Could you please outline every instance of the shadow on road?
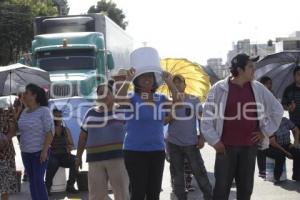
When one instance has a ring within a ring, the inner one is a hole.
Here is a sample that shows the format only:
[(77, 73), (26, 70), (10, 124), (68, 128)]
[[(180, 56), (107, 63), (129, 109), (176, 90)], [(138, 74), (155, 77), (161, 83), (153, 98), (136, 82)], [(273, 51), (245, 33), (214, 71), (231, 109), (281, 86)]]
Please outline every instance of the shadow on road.
[(88, 200), (88, 193), (86, 192), (81, 192), (78, 194), (74, 195), (68, 194), (66, 192), (63, 192), (59, 193), (53, 193), (49, 199), (50, 200), (61, 200), (66, 199), (66, 196), (68, 200)]
[(274, 185), (274, 187), (280, 187), (288, 191), (295, 191), (299, 193), (300, 193), (300, 182), (296, 182), (291, 180), (287, 180), (285, 181), (279, 185), (277, 186)]

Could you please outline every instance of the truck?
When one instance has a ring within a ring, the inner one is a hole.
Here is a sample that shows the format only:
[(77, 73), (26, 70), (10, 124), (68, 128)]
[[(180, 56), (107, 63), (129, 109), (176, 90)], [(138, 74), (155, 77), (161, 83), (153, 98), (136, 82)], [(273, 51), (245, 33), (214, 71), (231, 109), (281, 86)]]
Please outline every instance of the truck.
[(85, 15), (57, 16), (55, 17), (37, 17), (34, 22), (34, 40), (32, 41), (31, 56), (31, 65), (42, 69), (49, 72), (51, 83), (51, 88), (49, 88), (51, 98), (63, 98), (75, 96), (82, 96), (86, 98), (95, 98), (95, 86), (109, 78), (110, 74), (113, 69), (129, 67), (129, 57), (133, 47), (133, 40), (124, 30), (103, 14), (87, 14)]

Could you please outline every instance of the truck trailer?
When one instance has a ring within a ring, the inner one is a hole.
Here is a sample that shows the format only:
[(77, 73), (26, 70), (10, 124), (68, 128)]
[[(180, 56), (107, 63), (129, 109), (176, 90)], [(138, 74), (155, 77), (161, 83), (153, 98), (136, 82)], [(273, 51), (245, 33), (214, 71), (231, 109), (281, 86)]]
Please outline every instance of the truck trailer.
[(86, 15), (60, 16), (56, 17), (36, 17), (34, 24), (34, 40), (32, 41), (31, 56), (31, 60), (32, 66), (36, 66), (49, 72), (52, 84), (49, 90), (52, 98), (64, 98), (74, 96), (81, 96), (88, 98), (95, 96), (95, 87), (100, 83), (110, 78), (110, 73), (113, 69), (129, 67), (129, 55), (133, 48), (133, 40), (124, 30), (103, 14), (88, 14)]

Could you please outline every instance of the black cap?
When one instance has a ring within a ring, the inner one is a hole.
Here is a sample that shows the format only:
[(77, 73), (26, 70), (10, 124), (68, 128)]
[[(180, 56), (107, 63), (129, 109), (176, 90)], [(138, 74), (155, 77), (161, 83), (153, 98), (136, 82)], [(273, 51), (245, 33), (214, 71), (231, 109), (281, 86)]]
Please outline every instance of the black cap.
[(259, 56), (253, 57), (248, 56), (247, 54), (242, 53), (237, 55), (231, 60), (231, 66), (232, 70), (234, 68), (242, 67), (242, 68), (246, 66), (248, 61), (258, 62), (257, 61), (259, 60)]

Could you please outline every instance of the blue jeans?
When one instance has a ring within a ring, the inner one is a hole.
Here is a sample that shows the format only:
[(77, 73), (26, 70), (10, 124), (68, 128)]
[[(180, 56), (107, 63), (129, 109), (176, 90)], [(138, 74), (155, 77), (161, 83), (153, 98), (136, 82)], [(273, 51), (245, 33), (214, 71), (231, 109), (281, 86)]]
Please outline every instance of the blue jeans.
[(202, 192), (205, 200), (212, 200), (212, 187), (209, 181), (204, 163), (199, 150), (196, 145), (186, 146), (180, 146), (167, 142), (167, 146), (170, 158), (170, 169), (172, 169), (172, 173), (174, 178), (174, 190), (175, 194), (179, 200), (187, 200), (187, 195), (185, 191), (184, 170), (184, 158), (187, 158), (192, 170), (192, 173), (197, 181), (198, 185)]
[(46, 185), (48, 189), (52, 189), (51, 188), (53, 181), (53, 179), (55, 175), (59, 168), (60, 167), (68, 168), (70, 169), (69, 174), (69, 179), (67, 183), (67, 187), (73, 187), (76, 181), (77, 177), (77, 171), (75, 167), (75, 156), (71, 154), (51, 154), (49, 157), (48, 165), (46, 175)]
[[(274, 176), (275, 180), (279, 180), (282, 174), (284, 165), (286, 160), (286, 155), (280, 150), (271, 146), (269, 148), (264, 151), (265, 155), (275, 160)], [(300, 150), (295, 148), (289, 148), (290, 144), (286, 144), (288, 145), (281, 145), (285, 150), (292, 154), (293, 158), (293, 179), (296, 180), (300, 181)]]
[(44, 181), (44, 176), (47, 166), (47, 161), (46, 161), (42, 163), (40, 161), (40, 156), (41, 152), (39, 151), (40, 152), (30, 153), (26, 153), (22, 152), (22, 156), (23, 164), (27, 173), (28, 177), (29, 177), (30, 189), (32, 200), (48, 200), (48, 196), (46, 188)]

